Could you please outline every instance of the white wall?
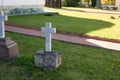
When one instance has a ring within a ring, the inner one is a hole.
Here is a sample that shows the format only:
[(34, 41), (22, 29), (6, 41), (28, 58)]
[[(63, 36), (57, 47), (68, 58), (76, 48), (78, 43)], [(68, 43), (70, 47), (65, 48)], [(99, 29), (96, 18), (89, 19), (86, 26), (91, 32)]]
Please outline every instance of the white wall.
[(116, 6), (120, 7), (120, 0), (116, 0)]
[(17, 6), (22, 5), (44, 5), (45, 4), (45, 0), (5, 0), (0, 0), (0, 7), (2, 5), (2, 1), (3, 1), (4, 5), (4, 6), (8, 6), (19, 5)]

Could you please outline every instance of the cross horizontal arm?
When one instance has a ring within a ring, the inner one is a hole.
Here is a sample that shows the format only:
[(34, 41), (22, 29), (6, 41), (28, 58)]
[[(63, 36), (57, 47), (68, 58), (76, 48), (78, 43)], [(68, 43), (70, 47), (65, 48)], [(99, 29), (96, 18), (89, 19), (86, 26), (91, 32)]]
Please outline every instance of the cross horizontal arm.
[(46, 28), (41, 28), (41, 32), (48, 33), (56, 33), (56, 28), (48, 28), (44, 27)]
[(8, 18), (5, 14), (4, 16), (4, 12), (2, 10), (0, 13), (0, 21), (8, 20)]

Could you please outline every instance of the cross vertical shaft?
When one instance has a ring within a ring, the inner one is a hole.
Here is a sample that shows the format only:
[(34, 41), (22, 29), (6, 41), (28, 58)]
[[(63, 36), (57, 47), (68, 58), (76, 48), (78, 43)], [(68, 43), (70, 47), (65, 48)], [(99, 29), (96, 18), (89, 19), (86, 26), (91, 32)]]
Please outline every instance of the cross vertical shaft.
[(0, 38), (4, 38), (5, 37), (5, 33), (4, 22), (2, 20), (0, 23)]
[[(51, 45), (52, 47), (51, 42), (51, 33), (47, 32), (49, 33), (46, 33), (46, 48), (45, 48), (48, 53), (50, 51), (51, 53)], [(49, 30), (51, 28), (51, 24), (48, 24), (47, 22), (46, 26)]]
[(45, 38), (46, 36), (45, 40), (46, 38), (45, 47), (45, 51), (47, 52), (51, 52), (52, 51), (51, 48), (52, 47), (51, 40), (51, 33), (56, 33), (56, 29), (55, 28), (51, 28), (51, 23), (47, 22), (46, 25), (46, 27), (41, 29), (41, 31), (45, 33)]
[(0, 13), (0, 38), (5, 38), (5, 32), (4, 21), (7, 20), (7, 16), (4, 16), (4, 12), (2, 10)]

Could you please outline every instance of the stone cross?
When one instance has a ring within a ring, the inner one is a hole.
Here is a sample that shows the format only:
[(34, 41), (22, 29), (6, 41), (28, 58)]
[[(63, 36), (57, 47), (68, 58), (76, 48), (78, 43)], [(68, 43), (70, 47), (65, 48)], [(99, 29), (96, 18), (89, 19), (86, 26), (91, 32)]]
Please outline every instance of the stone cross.
[(51, 28), (51, 24), (52, 23), (48, 22), (46, 23), (46, 27), (41, 29), (42, 30), (40, 31), (45, 33), (46, 40), (45, 45), (45, 51), (47, 52), (51, 52), (51, 33), (56, 33), (56, 28)]
[(7, 16), (5, 16), (3, 11), (1, 11), (0, 14), (0, 38), (5, 38), (5, 32), (4, 21), (7, 20)]

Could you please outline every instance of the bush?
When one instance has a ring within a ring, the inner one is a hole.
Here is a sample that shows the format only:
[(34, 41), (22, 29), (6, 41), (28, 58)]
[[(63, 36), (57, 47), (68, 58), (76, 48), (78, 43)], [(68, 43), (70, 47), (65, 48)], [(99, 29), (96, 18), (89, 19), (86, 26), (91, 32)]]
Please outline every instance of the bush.
[(96, 5), (96, 0), (91, 0), (92, 4), (92, 7), (95, 7)]
[(66, 0), (63, 2), (64, 6), (71, 7), (77, 7), (78, 6), (78, 2), (80, 2), (80, 0)]

